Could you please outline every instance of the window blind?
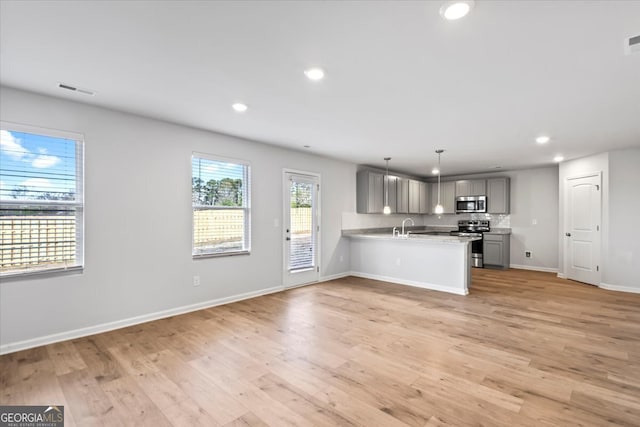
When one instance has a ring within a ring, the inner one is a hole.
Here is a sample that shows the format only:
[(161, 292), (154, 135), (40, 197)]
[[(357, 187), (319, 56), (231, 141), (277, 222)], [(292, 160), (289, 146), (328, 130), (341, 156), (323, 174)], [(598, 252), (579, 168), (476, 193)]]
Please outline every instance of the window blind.
[(240, 161), (218, 158), (206, 154), (194, 153), (192, 157), (192, 196), (193, 218), (193, 242), (192, 253), (194, 257), (240, 253), (247, 253), (250, 249), (250, 168), (248, 164)]
[(80, 135), (64, 133), (2, 123), (0, 127), (0, 273), (4, 276), (83, 267), (83, 143)]

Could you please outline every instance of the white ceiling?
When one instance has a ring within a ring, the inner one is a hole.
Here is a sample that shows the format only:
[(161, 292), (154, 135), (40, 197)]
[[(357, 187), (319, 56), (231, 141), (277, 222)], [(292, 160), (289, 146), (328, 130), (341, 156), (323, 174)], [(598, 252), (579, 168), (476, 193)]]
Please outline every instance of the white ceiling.
[[(303, 150), (309, 144), (309, 151), (359, 163), (384, 166), (383, 156), (392, 156), (391, 169), (427, 176), (436, 159), (435, 148), (443, 148), (443, 175), (486, 171), (499, 166), (506, 169), (548, 165), (559, 152), (569, 159), (618, 148), (640, 146), (640, 54), (624, 56), (623, 39), (640, 34), (640, 1), (477, 1), (472, 13), (459, 21), (444, 21), (437, 12), (443, 2), (391, 1), (309, 1), (205, 2), (169, 1), (113, 2), (2, 1), (0, 8), (0, 83), (7, 85)], [(302, 71), (311, 65), (326, 68), (327, 78), (318, 84), (308, 81)], [(58, 81), (97, 91), (92, 98), (57, 88)], [(250, 105), (245, 114), (235, 113), (229, 106), (238, 100)], [(553, 138), (549, 144), (539, 147), (533, 139), (544, 132)]]

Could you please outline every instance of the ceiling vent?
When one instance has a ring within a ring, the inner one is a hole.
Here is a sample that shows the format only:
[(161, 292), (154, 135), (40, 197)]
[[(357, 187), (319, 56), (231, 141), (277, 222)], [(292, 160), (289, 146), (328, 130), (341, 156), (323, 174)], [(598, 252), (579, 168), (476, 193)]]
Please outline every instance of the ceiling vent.
[(95, 92), (90, 90), (76, 87), (67, 84), (59, 83), (58, 86), (59, 88), (91, 96), (95, 96)]
[(640, 53), (640, 35), (636, 35), (638, 36), (629, 37), (629, 38), (625, 40), (625, 54), (628, 55)]

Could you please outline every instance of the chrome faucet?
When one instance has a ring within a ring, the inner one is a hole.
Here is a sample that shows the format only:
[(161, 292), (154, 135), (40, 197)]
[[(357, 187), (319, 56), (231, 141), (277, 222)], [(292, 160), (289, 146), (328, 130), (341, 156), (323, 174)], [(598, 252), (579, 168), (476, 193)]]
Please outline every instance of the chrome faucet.
[(395, 237), (396, 237), (397, 234), (398, 236), (398, 231), (397, 227), (394, 226), (392, 232), (392, 236)]
[(404, 219), (402, 223), (402, 236), (404, 237), (408, 237), (408, 232), (406, 235), (405, 232), (405, 224), (407, 221), (411, 221), (412, 226), (415, 226), (414, 220), (413, 219), (409, 217), (409, 218)]

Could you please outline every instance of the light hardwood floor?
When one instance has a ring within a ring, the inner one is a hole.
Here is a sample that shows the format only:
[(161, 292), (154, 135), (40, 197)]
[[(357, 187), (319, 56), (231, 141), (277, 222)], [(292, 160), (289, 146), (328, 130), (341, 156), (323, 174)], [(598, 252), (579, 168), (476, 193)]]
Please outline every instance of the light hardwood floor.
[(92, 336), (2, 356), (0, 360), (1, 404), (64, 404), (67, 425), (284, 426), (288, 425), (435, 426), (441, 425), (528, 426), (572, 426), (640, 425), (640, 295), (612, 292), (555, 278), (553, 274), (516, 270), (474, 270), (471, 294), (465, 297), (357, 278), (346, 278)]

